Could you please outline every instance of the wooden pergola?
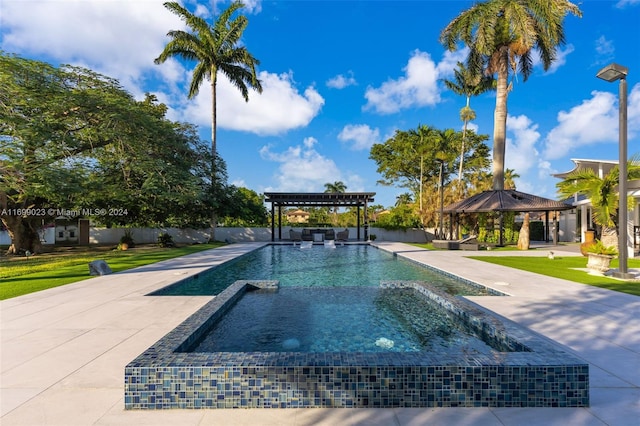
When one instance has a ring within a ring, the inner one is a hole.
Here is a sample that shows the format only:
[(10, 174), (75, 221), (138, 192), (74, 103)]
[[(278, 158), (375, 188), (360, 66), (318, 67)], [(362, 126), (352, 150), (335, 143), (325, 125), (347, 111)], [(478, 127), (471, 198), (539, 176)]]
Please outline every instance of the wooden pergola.
[(300, 208), (305, 206), (316, 207), (357, 207), (357, 239), (360, 240), (361, 232), (360, 209), (364, 208), (364, 240), (368, 240), (368, 232), (367, 209), (368, 204), (374, 202), (375, 192), (355, 192), (333, 193), (295, 193), (265, 192), (265, 202), (271, 203), (271, 213), (272, 219), (271, 223), (272, 241), (275, 241), (275, 211), (277, 207), (278, 221), (278, 239), (282, 241), (282, 207), (296, 207)]

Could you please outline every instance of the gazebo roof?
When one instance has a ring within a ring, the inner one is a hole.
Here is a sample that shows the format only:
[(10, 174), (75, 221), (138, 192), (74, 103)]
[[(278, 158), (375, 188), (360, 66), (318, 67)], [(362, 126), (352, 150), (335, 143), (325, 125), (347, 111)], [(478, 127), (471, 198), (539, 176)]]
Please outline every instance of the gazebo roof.
[(443, 211), (446, 213), (476, 213), (497, 211), (498, 212), (531, 212), (568, 210), (573, 208), (573, 206), (565, 203), (529, 194), (514, 190), (488, 190), (444, 207)]

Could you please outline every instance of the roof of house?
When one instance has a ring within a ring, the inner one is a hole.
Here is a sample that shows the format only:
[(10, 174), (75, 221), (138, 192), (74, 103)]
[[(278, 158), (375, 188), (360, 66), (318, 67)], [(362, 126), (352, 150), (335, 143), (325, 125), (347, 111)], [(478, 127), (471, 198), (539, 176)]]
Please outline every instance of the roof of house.
[(311, 215), (307, 212), (300, 209), (290, 212), (288, 212), (287, 215), (307, 216), (309, 216)]
[(609, 173), (612, 168), (618, 165), (618, 160), (606, 160), (584, 159), (571, 159), (574, 163), (575, 167), (571, 170), (566, 172), (554, 174), (551, 176), (558, 178), (563, 179), (572, 173), (578, 170), (585, 169), (591, 169), (595, 171), (600, 171), (600, 177), (604, 176)]

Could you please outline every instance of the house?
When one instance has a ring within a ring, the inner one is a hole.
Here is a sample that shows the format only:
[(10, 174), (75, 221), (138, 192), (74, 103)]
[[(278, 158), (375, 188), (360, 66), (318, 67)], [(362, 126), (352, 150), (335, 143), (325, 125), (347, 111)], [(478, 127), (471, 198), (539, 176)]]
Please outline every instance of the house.
[[(563, 213), (565, 221), (560, 221), (560, 231), (569, 234), (575, 234), (574, 241), (585, 242), (585, 232), (589, 229), (595, 228), (592, 216), (592, 210), (590, 200), (582, 196), (575, 195), (572, 204), (576, 209)], [(633, 254), (640, 246), (640, 181), (636, 180), (627, 182), (628, 195), (633, 198), (633, 203), (629, 203), (628, 226), (629, 256), (633, 256)], [(611, 171), (611, 169), (618, 165), (618, 160), (574, 159), (570, 160), (574, 162), (575, 166), (572, 170), (562, 173), (552, 175), (560, 179), (564, 179), (573, 172), (580, 169), (592, 169), (602, 178)]]
[(299, 209), (298, 210), (287, 212), (286, 215), (287, 221), (290, 223), (307, 223), (309, 219), (310, 214), (309, 213)]

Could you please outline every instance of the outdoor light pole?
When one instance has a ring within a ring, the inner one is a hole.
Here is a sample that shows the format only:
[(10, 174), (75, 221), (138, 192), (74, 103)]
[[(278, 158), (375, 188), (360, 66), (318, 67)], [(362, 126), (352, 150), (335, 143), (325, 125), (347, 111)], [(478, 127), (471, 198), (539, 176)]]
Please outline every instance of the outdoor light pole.
[(619, 88), (619, 189), (618, 226), (619, 266), (618, 273), (614, 272), (614, 276), (620, 278), (634, 278), (628, 271), (627, 263), (628, 258), (627, 239), (628, 224), (627, 195), (627, 102), (627, 82), (626, 78), (629, 68), (613, 63), (601, 69), (597, 74), (597, 77), (608, 82), (613, 82), (620, 79)]

